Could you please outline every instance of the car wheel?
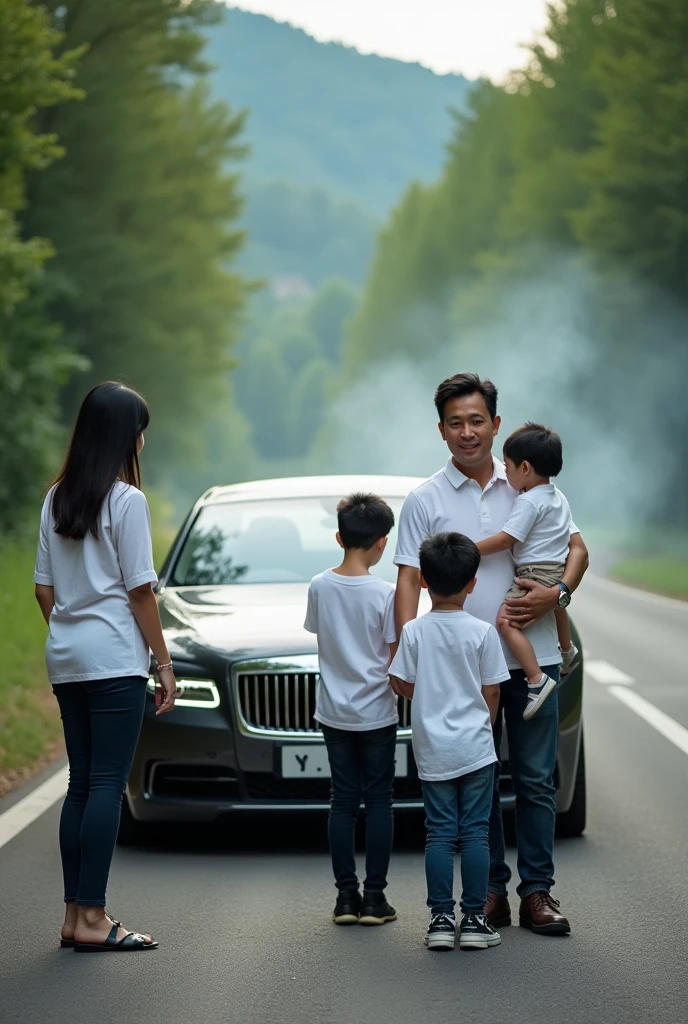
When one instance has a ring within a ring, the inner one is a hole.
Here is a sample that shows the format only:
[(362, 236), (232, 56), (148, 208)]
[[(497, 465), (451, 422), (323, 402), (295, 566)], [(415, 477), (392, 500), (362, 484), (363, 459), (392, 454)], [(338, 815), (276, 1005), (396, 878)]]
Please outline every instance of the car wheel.
[(556, 821), (556, 836), (563, 838), (571, 838), (580, 836), (584, 832), (586, 824), (586, 783), (584, 739), (582, 734), (581, 737), (579, 755), (572, 802), (568, 811), (558, 815)]

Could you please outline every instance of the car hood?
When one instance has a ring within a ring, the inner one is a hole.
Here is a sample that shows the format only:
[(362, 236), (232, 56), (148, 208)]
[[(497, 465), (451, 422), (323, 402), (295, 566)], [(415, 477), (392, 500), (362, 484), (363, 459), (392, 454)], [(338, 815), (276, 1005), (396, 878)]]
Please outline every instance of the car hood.
[(308, 583), (280, 583), (224, 586), (167, 587), (158, 597), (162, 624), (173, 656), (200, 658), (204, 649), (225, 655), (232, 661), (283, 654), (317, 653), (316, 637), (303, 629), (308, 591)]

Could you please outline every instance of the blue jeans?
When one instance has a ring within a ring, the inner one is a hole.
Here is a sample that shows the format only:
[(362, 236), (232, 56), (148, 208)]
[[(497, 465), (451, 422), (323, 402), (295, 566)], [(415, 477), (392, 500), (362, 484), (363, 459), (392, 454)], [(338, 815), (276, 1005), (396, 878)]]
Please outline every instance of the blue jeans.
[[(554, 884), (553, 852), (555, 821), (555, 789), (553, 776), (556, 760), (559, 724), (557, 695), (555, 691), (531, 720), (525, 721), (522, 716), (527, 701), (527, 682), (523, 671), (511, 671), (511, 681), (501, 684), (500, 712), (494, 729), (495, 747), (499, 753), (502, 735), (502, 708), (508, 737), (509, 761), (516, 801), (517, 868), (521, 880), (516, 892), (522, 899), (536, 891), (549, 891)], [(490, 869), (489, 890), (506, 895), (511, 873), (505, 859), (505, 844), (499, 796), (499, 774), (497, 770), (490, 823)], [(558, 682), (560, 671), (559, 666), (543, 666), (543, 672)]]
[(85, 906), (105, 906), (107, 881), (119, 826), (122, 798), (133, 759), (143, 717), (147, 680), (141, 676), (59, 684), (52, 687), (60, 708), (69, 763), (69, 784), (61, 814), (59, 836), (63, 870), (65, 901)]
[(336, 887), (343, 891), (359, 890), (355, 859), (355, 825), (362, 800), (366, 810), (366, 875), (363, 890), (382, 893), (387, 884), (387, 876), (393, 841), (394, 824), (392, 806), (397, 725), (393, 725), (369, 731), (347, 731), (322, 725), (331, 771), (331, 804), (328, 826), (328, 835)]
[(427, 836), (425, 862), (428, 895), (427, 904), (433, 913), (454, 913), (453, 888), (454, 859), (458, 840), (461, 857), (462, 895), (460, 905), (464, 913), (482, 912), (487, 896), (489, 868), (489, 820), (496, 764), (492, 763), (459, 778), (443, 781), (423, 781)]

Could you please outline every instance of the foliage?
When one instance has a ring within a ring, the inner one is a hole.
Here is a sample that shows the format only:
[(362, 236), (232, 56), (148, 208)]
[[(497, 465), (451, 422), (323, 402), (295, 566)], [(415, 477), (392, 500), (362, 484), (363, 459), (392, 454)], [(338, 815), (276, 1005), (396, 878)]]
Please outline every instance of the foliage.
[(239, 351), (240, 364), (236, 376), (239, 405), (252, 425), (252, 440), (258, 456), (267, 459), (300, 458), (308, 452), (324, 420), (327, 401), (339, 372), (345, 324), (356, 305), (358, 294), (353, 285), (343, 279), (331, 278), (310, 301), (283, 303), (265, 314)]
[(229, 268), (243, 239), (235, 224), (242, 208), (236, 177), (224, 169), (243, 154), (238, 139), (244, 119), (222, 104), (209, 102), (202, 57), (203, 32), (219, 13), (212, 0), (119, 0), (115, 5), (89, 0), (65, 7), (57, 0), (48, 5), (64, 33), (64, 47), (89, 46), (81, 62), (78, 82), (87, 94), (84, 102), (49, 111), (41, 118), (42, 128), (58, 134), (67, 154), (59, 164), (32, 178), (24, 220), (29, 231), (51, 237), (58, 253), (49, 270), (52, 288), (47, 310), (63, 327), (65, 343), (90, 361), (90, 371), (70, 384), (64, 395), (66, 417), (70, 420), (86, 388), (99, 380), (115, 377), (129, 381), (144, 392), (153, 408), (152, 464), (192, 455), (188, 427), (202, 421), (212, 403), (226, 400), (225, 372), (231, 364), (229, 352), (244, 297), (244, 281)]
[(248, 194), (244, 221), (248, 236), (247, 246), (240, 265), (252, 277), (272, 279), (284, 275), (297, 275), (313, 287), (319, 287), (329, 276), (343, 277), (360, 284), (365, 274), (373, 249), (377, 220), (357, 202), (339, 199), (325, 189), (301, 187), (282, 181), (253, 184)]
[(72, 82), (82, 49), (71, 48), (58, 57), (53, 53), (63, 38), (52, 26), (44, 9), (19, 0), (0, 0), (0, 261), (0, 466), (0, 531), (20, 528), (24, 505), (35, 496), (49, 469), (56, 429), (58, 387), (74, 363), (58, 346), (59, 331), (47, 321), (36, 292), (44, 261), (52, 255), (50, 243), (41, 237), (23, 237), (18, 219), (25, 205), (25, 181), (28, 171), (40, 173), (64, 153), (53, 132), (35, 130), (34, 113), (82, 95)]
[(662, 0), (649, 4), (640, 0), (626, 0), (608, 27), (609, 45), (597, 54), (591, 74), (604, 102), (596, 123), (597, 142), (583, 161), (583, 179), (590, 192), (588, 202), (576, 219), (577, 235), (584, 243), (684, 299), (688, 298), (688, 50), (688, 8)]

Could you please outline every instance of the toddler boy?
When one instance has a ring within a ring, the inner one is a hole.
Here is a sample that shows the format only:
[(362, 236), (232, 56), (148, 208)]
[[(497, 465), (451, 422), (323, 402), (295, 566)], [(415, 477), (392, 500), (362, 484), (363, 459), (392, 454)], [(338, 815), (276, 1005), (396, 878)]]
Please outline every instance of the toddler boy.
[(454, 857), (458, 840), (461, 856), (462, 897), (459, 943), (461, 949), (483, 949), (499, 944), (502, 939), (484, 916), (489, 870), (489, 819), (492, 804), (496, 756), (492, 728), (499, 708), (499, 685), (510, 677), (495, 627), (464, 612), (464, 602), (475, 586), (480, 554), (475, 544), (463, 534), (450, 532), (433, 535), (423, 542), (419, 552), (421, 585), (429, 591), (433, 609), (420, 618), (406, 622), (390, 672), (394, 691), (413, 699), (412, 716), (413, 751), (423, 788), (427, 834), (425, 864), (431, 921), (424, 941), (430, 950), (453, 950), (456, 927), (453, 892)]
[[(555, 614), (559, 643), (563, 655), (562, 675), (566, 675), (573, 668), (578, 651), (573, 643), (566, 608), (570, 600), (570, 592), (562, 581), (571, 533), (575, 531), (568, 502), (563, 493), (549, 480), (561, 471), (563, 463), (561, 439), (553, 430), (539, 424), (527, 423), (509, 436), (505, 442), (503, 451), (508, 482), (519, 494), (501, 532), (477, 543), (481, 554), (488, 555), (512, 548), (517, 577), (529, 579), (550, 587), (559, 585), (561, 592)], [(544, 674), (538, 664), (534, 650), (525, 632), (510, 625), (504, 604), (498, 614), (497, 627), (527, 677), (528, 699), (522, 718), (528, 720), (535, 714), (556, 687), (556, 681)], [(523, 590), (515, 582), (505, 596), (511, 598), (523, 597)]]
[[(335, 882), (338, 893), (333, 919), (336, 924), (378, 925), (397, 918), (384, 893), (393, 839), (392, 789), (395, 771), (396, 734), (398, 718), (396, 697), (389, 685), (389, 666), (396, 639), (394, 620), (394, 587), (369, 572), (381, 559), (395, 515), (385, 501), (376, 495), (357, 493), (342, 500), (338, 506), (338, 542), (345, 552), (342, 564), (315, 577), (310, 584), (305, 629), (317, 634), (320, 671), (320, 681), (315, 718), (322, 725), (331, 771), (331, 803), (328, 832)], [(366, 810), (366, 876), (361, 897), (355, 862), (355, 825), (362, 799)]]

